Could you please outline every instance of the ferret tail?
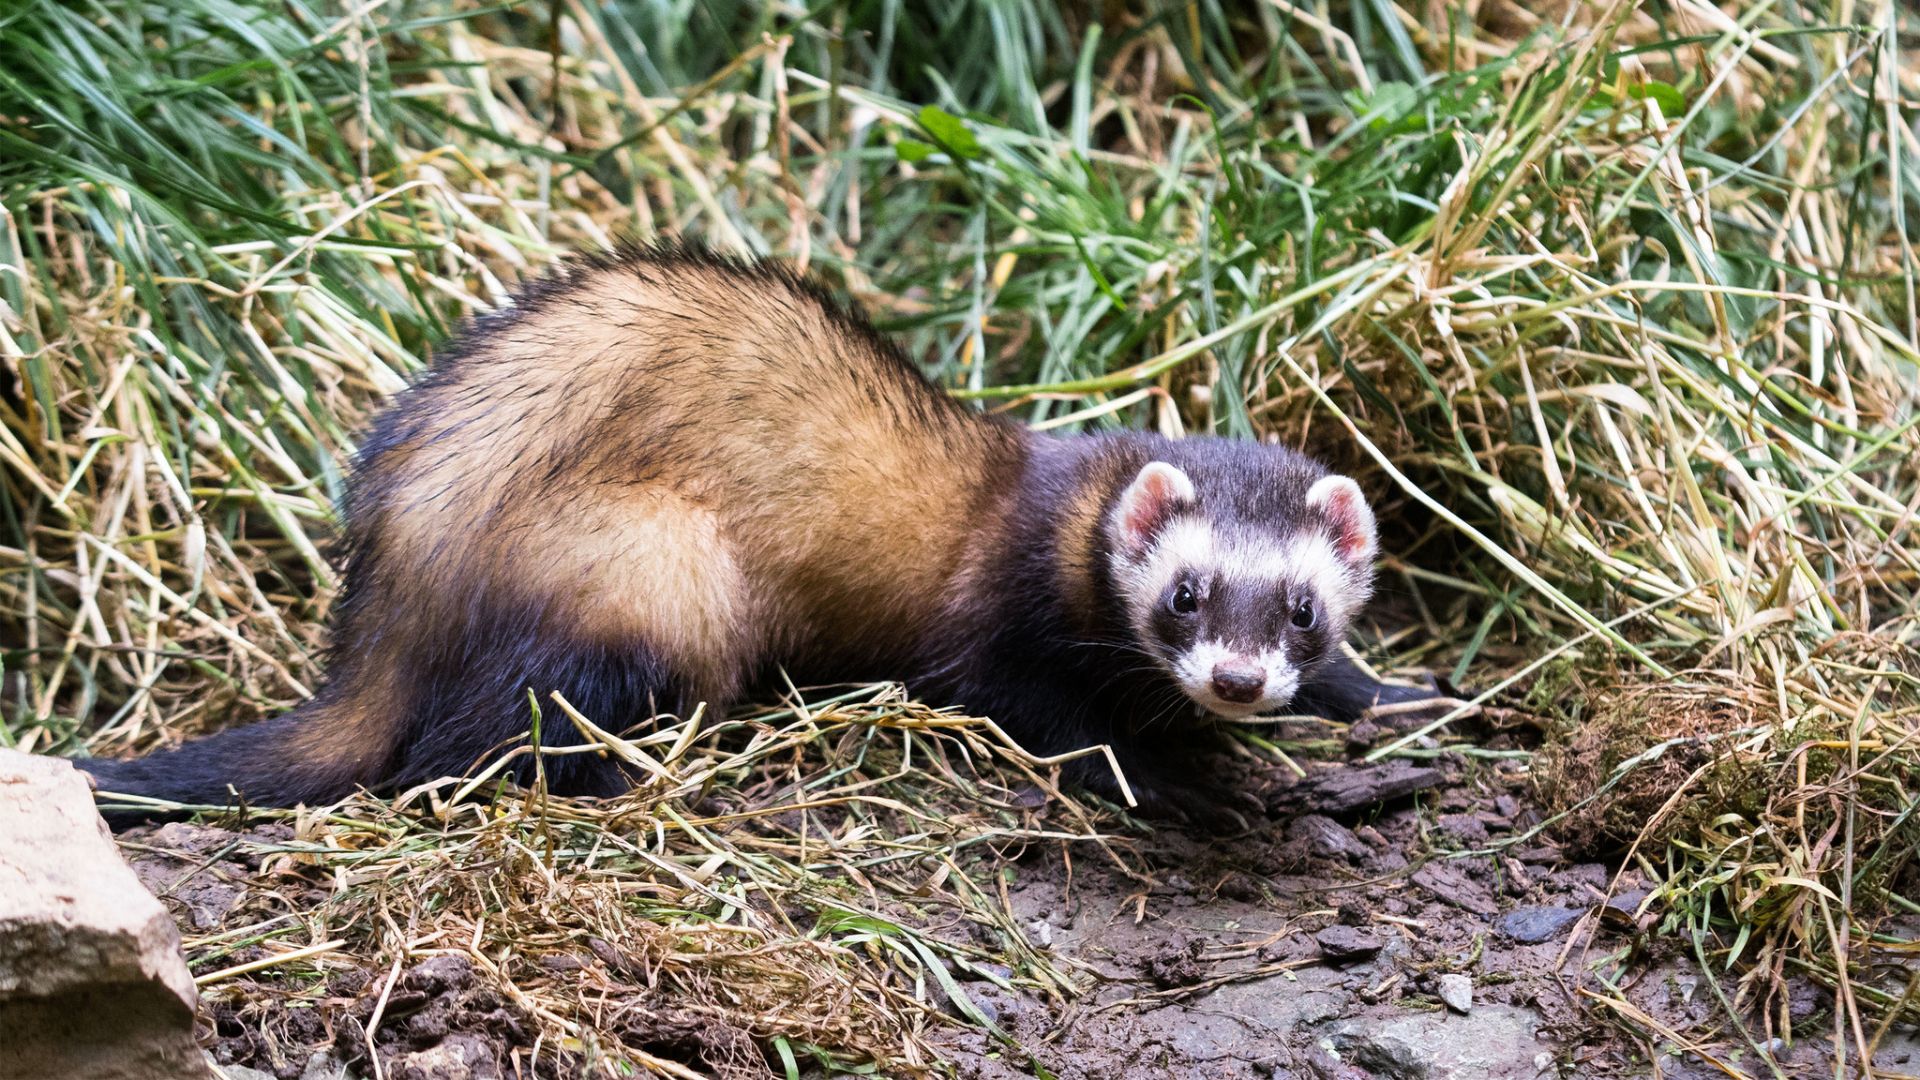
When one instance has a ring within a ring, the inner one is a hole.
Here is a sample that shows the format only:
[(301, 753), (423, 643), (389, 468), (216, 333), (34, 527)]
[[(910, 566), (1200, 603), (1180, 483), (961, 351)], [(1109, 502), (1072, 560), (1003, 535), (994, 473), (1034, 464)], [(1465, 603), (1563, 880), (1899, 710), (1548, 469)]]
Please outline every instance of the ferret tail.
[(112, 795), (129, 795), (201, 807), (319, 805), (343, 798), (362, 786), (374, 784), (387, 776), (399, 733), (377, 715), (326, 699), (324, 695), (278, 716), (197, 739), (173, 749), (131, 759), (85, 759), (75, 763), (94, 777), (105, 817), (116, 827), (171, 816), (167, 811), (128, 805), (138, 800), (115, 800)]

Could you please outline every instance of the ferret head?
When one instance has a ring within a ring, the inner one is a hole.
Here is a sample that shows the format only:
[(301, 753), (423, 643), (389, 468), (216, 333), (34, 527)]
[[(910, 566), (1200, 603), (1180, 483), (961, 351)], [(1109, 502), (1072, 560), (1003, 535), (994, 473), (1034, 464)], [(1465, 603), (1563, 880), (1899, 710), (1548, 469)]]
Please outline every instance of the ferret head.
[[(1188, 471), (1162, 460), (1145, 464), (1113, 504), (1107, 524), (1113, 581), (1138, 644), (1158, 661), (1196, 705), (1218, 716), (1239, 717), (1275, 711), (1287, 705), (1308, 675), (1339, 648), (1353, 617), (1369, 597), (1377, 543), (1374, 517), (1357, 485), (1347, 476), (1237, 471), (1220, 478), (1222, 490), (1198, 490)], [(1272, 491), (1223, 490), (1265, 480)]]

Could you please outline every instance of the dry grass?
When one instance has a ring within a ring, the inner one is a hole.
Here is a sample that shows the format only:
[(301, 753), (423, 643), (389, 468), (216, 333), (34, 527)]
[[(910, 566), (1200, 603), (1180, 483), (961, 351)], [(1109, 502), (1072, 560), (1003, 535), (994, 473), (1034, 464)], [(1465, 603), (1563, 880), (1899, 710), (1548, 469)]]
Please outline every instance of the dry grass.
[[(765, 1058), (856, 1066), (877, 1061), (916, 1074), (934, 1064), (924, 1036), (942, 1013), (992, 1028), (961, 982), (985, 979), (1064, 1000), (1084, 985), (1086, 974), (1032, 945), (1008, 905), (1000, 867), (1026, 850), (1074, 844), (1085, 856), (1126, 858), (1023, 757), (965, 720), (910, 703), (890, 687), (869, 688), (708, 726), (695, 717), (629, 741), (591, 727), (596, 741), (573, 752), (611, 752), (654, 778), (621, 799), (587, 804), (499, 788), (486, 773), (379, 800), (360, 798), (317, 811), (253, 813), (246, 832), (174, 880), (175, 892), (221, 858), (260, 863), (244, 902), (186, 944), (209, 1002), (265, 1024), (340, 993), (334, 978), (376, 970), (351, 1046), (378, 1045), (383, 1005), (410, 966), (436, 956), (462, 956), (492, 977), (526, 1030), (500, 1034), (517, 1063), (536, 1075), (596, 1075), (639, 1067), (667, 1075), (765, 1076)], [(1034, 819), (1030, 792), (1054, 794), (1053, 826)], [(292, 830), (260, 829), (276, 819)]]
[[(1563, 732), (1540, 765), (1548, 799), (1619, 844), (1657, 882), (1666, 924), (1705, 965), (1745, 973), (1718, 1024), (1735, 1042), (1782, 1033), (1782, 977), (1805, 971), (1837, 989), (1830, 1040), (1855, 1054), (1904, 1000), (1884, 915), (1913, 912), (1920, 622), (1920, 322), (1914, 297), (1920, 182), (1913, 16), (1897, 5), (1672, 4), (1241, 6), (1203, 3), (1123, 16), (1096, 36), (1074, 8), (941, 2), (915, 14), (715, 4), (688, 20), (643, 3), (512, 11), (422, 2), (348, 16), (295, 4), (260, 19), (273, 65), (249, 67), (219, 8), (184, 5), (172, 14), (117, 1), (66, 17), (44, 3), (0, 30), (17, 61), (0, 91), (0, 116), (40, 118), (0, 147), (0, 351), (11, 374), (0, 455), (8, 496), (0, 561), (6, 676), (1, 742), (43, 752), (136, 750), (285, 707), (314, 686), (319, 627), (334, 586), (322, 539), (353, 430), (459, 315), (503, 303), (510, 282), (617, 233), (691, 235), (808, 264), (867, 301), (958, 392), (1050, 427), (1125, 425), (1283, 437), (1338, 457), (1367, 479), (1393, 529), (1385, 578), (1415, 615), (1385, 649), (1484, 689), (1530, 667), (1568, 676), (1577, 692), (1536, 696)], [(419, 938), (402, 924), (375, 932), (358, 903), (447, 911), (452, 938), (511, 916), (558, 939), (592, 924), (552, 910), (609, 911), (703, 1002), (739, 980), (743, 1031), (911, 1060), (927, 986), (904, 983), (918, 950), (877, 929), (800, 930), (754, 902), (723, 908), (694, 873), (707, 857), (755, 896), (824, 887), (791, 833), (705, 848), (718, 826), (677, 823), (645, 792), (614, 808), (543, 806), (443, 825), (371, 804), (303, 826), (300, 844), (376, 850), (412, 870), (401, 883), (343, 882), (332, 909), (384, 965)], [(894, 1010), (868, 1027), (755, 1027), (764, 1004), (800, 984)], [(917, 860), (996, 832), (934, 832), (902, 809), (868, 810), (875, 826), (830, 863), (905, 834)], [(513, 865), (517, 897), (458, 891), (459, 867)], [(739, 929), (685, 935), (651, 889)], [(662, 831), (658, 848), (598, 827), (609, 813)], [(119, 60), (68, 23), (122, 28)], [(924, 714), (891, 704), (868, 718), (911, 728)], [(733, 966), (741, 955), (769, 961), (766, 983)], [(145, 43), (193, 41), (161, 62)], [(604, 874), (594, 843), (620, 848)]]

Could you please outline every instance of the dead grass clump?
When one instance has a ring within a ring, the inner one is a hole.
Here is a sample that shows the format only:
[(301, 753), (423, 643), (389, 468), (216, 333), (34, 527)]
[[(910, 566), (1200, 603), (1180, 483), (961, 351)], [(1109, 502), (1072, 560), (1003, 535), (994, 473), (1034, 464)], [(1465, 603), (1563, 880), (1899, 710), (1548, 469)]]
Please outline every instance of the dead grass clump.
[(1557, 819), (1552, 831), (1567, 849), (1583, 859), (1613, 856), (1635, 843), (1657, 851), (1675, 837), (1695, 837), (1706, 821), (1724, 813), (1754, 815), (1765, 805), (1765, 758), (1738, 750), (1733, 735), (1777, 723), (1777, 714), (1760, 693), (1720, 674), (1695, 672), (1672, 681), (1597, 692), (1584, 719), (1560, 732), (1533, 759), (1532, 777), (1548, 811)]
[(584, 803), (490, 785), (506, 758), (472, 778), (423, 787), (396, 801), (363, 797), (295, 816), (292, 835), (254, 832), (214, 839), (160, 830), (139, 842), (142, 851), (174, 843), (190, 874), (226, 858), (257, 865), (245, 902), (187, 944), (191, 962), (226, 1016), (248, 1015), (267, 1033), (295, 1002), (351, 997), (360, 1028), (334, 1034), (342, 1051), (392, 1062), (478, 1026), (537, 1076), (628, 1074), (757, 1076), (786, 1059), (924, 1073), (934, 1065), (923, 1036), (944, 1012), (992, 1028), (961, 987), (963, 978), (986, 978), (1060, 996), (1077, 991), (1083, 978), (1028, 942), (992, 883), (1004, 853), (1068, 843), (1107, 845), (1086, 810), (1058, 799), (1045, 819), (1016, 805), (1010, 785), (1051, 789), (1049, 777), (978, 722), (933, 711), (884, 686), (704, 726), (697, 717), (625, 740), (580, 720), (593, 742), (579, 752), (614, 754), (655, 778), (620, 799)]
[(1589, 854), (1627, 852), (1660, 886), (1662, 929), (1707, 964), (1744, 972), (1727, 1004), (1731, 1017), (1756, 1017), (1757, 1038), (1794, 1037), (1787, 1006), (1789, 977), (1813, 980), (1835, 993), (1835, 1053), (1862, 1061), (1889, 1024), (1920, 1020), (1904, 958), (1912, 949), (1901, 931), (1920, 910), (1909, 894), (1920, 846), (1920, 650), (1882, 634), (1835, 635), (1768, 688), (1744, 683), (1732, 674), (1689, 672), (1669, 682), (1632, 687), (1605, 696), (1592, 718), (1536, 757), (1535, 777), (1544, 796), (1561, 816), (1553, 828), (1571, 849)]

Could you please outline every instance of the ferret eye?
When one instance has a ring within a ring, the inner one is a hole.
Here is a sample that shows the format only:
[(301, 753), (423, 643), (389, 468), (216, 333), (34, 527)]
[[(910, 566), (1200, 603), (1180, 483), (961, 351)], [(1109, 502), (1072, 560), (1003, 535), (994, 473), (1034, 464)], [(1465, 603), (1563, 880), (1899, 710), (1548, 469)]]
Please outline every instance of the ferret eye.
[(1172, 612), (1179, 615), (1191, 614), (1197, 610), (1198, 604), (1198, 597), (1190, 585), (1183, 582), (1178, 585), (1169, 601), (1169, 606)]
[(1309, 630), (1315, 625), (1317, 618), (1316, 608), (1311, 600), (1302, 600), (1293, 611), (1291, 618), (1292, 625), (1301, 630)]

